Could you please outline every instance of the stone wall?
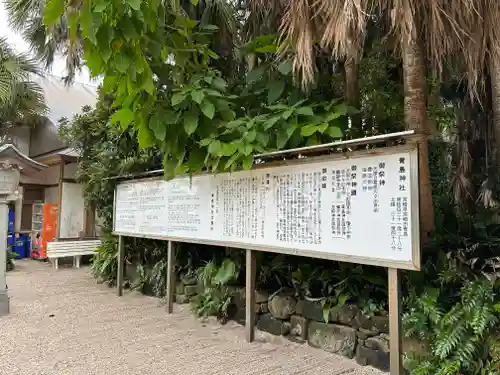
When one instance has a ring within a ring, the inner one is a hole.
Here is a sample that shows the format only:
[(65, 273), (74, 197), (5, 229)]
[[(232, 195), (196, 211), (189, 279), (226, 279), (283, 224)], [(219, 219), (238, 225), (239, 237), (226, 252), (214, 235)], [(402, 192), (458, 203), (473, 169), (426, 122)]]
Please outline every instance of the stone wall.
[[(297, 300), (290, 294), (283, 293), (274, 295), (256, 291), (256, 324), (257, 328), (275, 335), (282, 335), (293, 341), (307, 343), (311, 346), (354, 359), (361, 365), (370, 365), (385, 371), (389, 371), (389, 321), (388, 316), (365, 317), (355, 305), (345, 305), (336, 312), (329, 313), (329, 322), (325, 323), (321, 302), (317, 301)], [(176, 285), (176, 302), (180, 304), (187, 303), (200, 291), (193, 280), (186, 279)], [(231, 318), (242, 324), (245, 324), (245, 288), (233, 288), (232, 293), (236, 307), (236, 314)]]

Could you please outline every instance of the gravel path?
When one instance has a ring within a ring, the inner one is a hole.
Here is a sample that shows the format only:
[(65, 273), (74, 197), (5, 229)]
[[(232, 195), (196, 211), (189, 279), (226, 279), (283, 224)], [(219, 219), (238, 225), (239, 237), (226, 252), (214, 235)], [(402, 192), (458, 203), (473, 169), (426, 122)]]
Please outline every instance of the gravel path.
[(257, 342), (250, 344), (245, 342), (243, 328), (235, 323), (229, 323), (224, 327), (210, 321), (203, 323), (193, 317), (186, 306), (175, 306), (174, 314), (169, 317), (157, 299), (130, 292), (119, 298), (114, 294), (115, 290), (103, 285), (97, 285), (85, 267), (81, 269), (63, 268), (56, 272), (47, 264), (26, 260), (17, 262), (17, 270), (8, 274), (9, 293), (11, 297), (11, 315), (0, 318), (0, 374), (48, 375), (52, 374), (73, 375), (143, 375), (169, 374), (238, 375), (293, 374), (374, 375), (383, 373), (371, 368), (358, 366), (354, 361), (258, 332)]

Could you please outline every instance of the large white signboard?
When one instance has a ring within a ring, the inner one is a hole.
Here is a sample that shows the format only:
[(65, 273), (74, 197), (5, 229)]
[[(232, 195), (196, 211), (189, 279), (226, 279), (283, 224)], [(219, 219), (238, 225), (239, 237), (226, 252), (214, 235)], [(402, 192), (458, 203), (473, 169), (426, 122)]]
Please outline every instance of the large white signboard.
[(347, 158), (304, 159), (292, 165), (284, 165), (216, 175), (209, 174), (190, 177), (179, 177), (169, 181), (159, 179), (139, 180), (120, 183), (116, 191), (114, 232), (119, 235), (169, 239), (176, 241), (204, 243), (286, 253), (407, 269), (420, 269), (418, 215), (417, 150), (408, 148), (392, 148)]

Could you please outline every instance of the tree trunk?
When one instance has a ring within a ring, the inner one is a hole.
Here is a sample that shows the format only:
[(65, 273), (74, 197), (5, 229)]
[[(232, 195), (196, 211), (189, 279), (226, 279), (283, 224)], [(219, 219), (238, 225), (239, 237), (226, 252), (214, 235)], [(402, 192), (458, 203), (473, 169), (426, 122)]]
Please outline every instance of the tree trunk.
[[(345, 95), (348, 105), (360, 111), (360, 96), (358, 82), (358, 63), (357, 52), (354, 46), (351, 46), (344, 64), (345, 78)], [(362, 124), (362, 118), (359, 112), (356, 114), (350, 115), (352, 134), (354, 138), (359, 137), (365, 137)]]
[(419, 143), (419, 161), (420, 217), (421, 233), (424, 243), (428, 237), (428, 234), (434, 230), (434, 215), (432, 201), (432, 190), (430, 182), (429, 157), (428, 144), (428, 126), (426, 109), (425, 64), (423, 53), (418, 41), (417, 25), (414, 23), (412, 28), (411, 35), (402, 35), (402, 51), (404, 75), (404, 101), (405, 123), (407, 129), (413, 129), (423, 137)]
[(498, 168), (500, 163), (500, 63), (494, 56), (490, 60), (490, 68), (491, 90), (492, 103), (493, 123), (493, 132), (495, 145), (494, 150), (495, 150), (494, 155), (491, 155), (495, 158), (493, 161), (494, 168)]

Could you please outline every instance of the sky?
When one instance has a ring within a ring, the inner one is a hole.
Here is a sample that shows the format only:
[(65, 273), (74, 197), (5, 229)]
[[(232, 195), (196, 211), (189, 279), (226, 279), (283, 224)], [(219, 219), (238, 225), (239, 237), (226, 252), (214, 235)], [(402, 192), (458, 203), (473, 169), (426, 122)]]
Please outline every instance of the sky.
[[(29, 46), (18, 33), (14, 32), (8, 25), (9, 25), (7, 14), (5, 10), (3, 0), (0, 0), (0, 25), (3, 25), (0, 29), (0, 36), (6, 38), (12, 48), (20, 52), (29, 53)], [(47, 73), (57, 77), (63, 77), (65, 74), (65, 61), (64, 57), (60, 56), (56, 58), (51, 70), (47, 72)], [(87, 69), (83, 68), (81, 73), (77, 73), (75, 80), (77, 82), (86, 84), (97, 85), (97, 82), (91, 80)]]

